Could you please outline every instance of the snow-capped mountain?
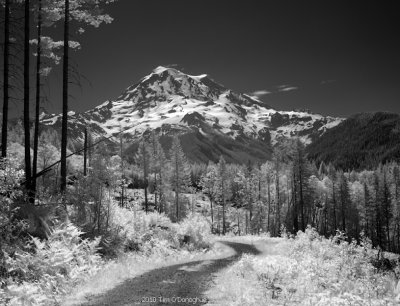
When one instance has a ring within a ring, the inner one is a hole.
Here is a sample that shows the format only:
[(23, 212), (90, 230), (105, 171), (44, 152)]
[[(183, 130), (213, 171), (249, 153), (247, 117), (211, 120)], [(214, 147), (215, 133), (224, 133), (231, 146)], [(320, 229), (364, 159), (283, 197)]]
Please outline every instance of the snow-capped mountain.
[[(83, 136), (83, 128), (88, 127), (94, 136), (110, 137), (123, 131), (124, 138), (133, 141), (138, 140), (146, 131), (156, 130), (167, 136), (179, 132), (184, 149), (191, 159), (201, 161), (216, 159), (222, 154), (232, 161), (248, 159), (264, 159), (269, 151), (270, 143), (274, 144), (281, 137), (299, 137), (307, 144), (330, 128), (341, 122), (340, 118), (327, 117), (303, 111), (278, 111), (255, 98), (245, 94), (236, 93), (215, 82), (206, 75), (193, 76), (172, 68), (158, 67), (150, 74), (136, 84), (129, 87), (115, 100), (107, 101), (93, 109), (82, 113), (69, 112), (69, 130), (71, 139), (81, 140)], [(43, 114), (41, 120), (42, 124), (58, 128), (61, 124), (61, 115), (53, 115)]]

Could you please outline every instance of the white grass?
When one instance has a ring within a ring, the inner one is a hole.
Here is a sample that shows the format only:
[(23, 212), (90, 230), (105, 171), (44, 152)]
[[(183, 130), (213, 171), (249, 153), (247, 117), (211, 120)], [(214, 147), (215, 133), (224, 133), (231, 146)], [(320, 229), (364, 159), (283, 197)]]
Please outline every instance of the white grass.
[(400, 284), (393, 273), (380, 273), (370, 264), (369, 259), (373, 253), (369, 246), (360, 247), (355, 244), (326, 239), (319, 236), (313, 229), (309, 229), (304, 233), (300, 233), (295, 239), (283, 238), (263, 238), (249, 237), (233, 238), (239, 242), (250, 242), (264, 252), (260, 255), (256, 256), (246, 254), (237, 262), (219, 273), (215, 281), (215, 286), (206, 293), (209, 299), (209, 305), (227, 306), (266, 305), (380, 305), (400, 305)]

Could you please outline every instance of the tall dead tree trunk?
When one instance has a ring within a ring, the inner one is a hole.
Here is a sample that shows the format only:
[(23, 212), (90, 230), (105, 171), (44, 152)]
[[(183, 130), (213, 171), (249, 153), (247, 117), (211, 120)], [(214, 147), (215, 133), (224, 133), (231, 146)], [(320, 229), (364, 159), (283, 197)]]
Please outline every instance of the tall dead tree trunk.
[(280, 230), (281, 220), (281, 215), (280, 217), (281, 211), (281, 209), (280, 204), (281, 206), (280, 199), (280, 191), (279, 172), (279, 162), (277, 162), (276, 169), (276, 175), (275, 179), (276, 189), (276, 196), (275, 194), (276, 200), (276, 223), (274, 227), (274, 231), (275, 235), (278, 235)]
[(84, 134), (84, 173), (83, 173), (85, 177), (87, 174), (87, 159), (88, 143), (88, 135), (87, 130), (85, 127)]
[(29, 49), (29, 39), (30, 29), (29, 25), (30, 21), (30, 0), (25, 0), (25, 14), (24, 37), (24, 112), (24, 117), (25, 155), (25, 167), (26, 187), (28, 194), (29, 199), (31, 202), (32, 192), (31, 170), (30, 147), (30, 122), (29, 101), (30, 95), (29, 91), (30, 89), (29, 80), (30, 82), (29, 75), (30, 70), (29, 67), (30, 63), (29, 56), (30, 58)]
[(225, 235), (226, 233), (226, 216), (225, 214), (226, 206), (225, 191), (224, 180), (222, 180), (222, 210), (223, 208), (222, 215), (222, 234)]
[(10, 41), (10, 30), (9, 26), (10, 20), (10, 10), (9, 6), (10, 4), (10, 0), (6, 0), (5, 3), (4, 31), (4, 46), (3, 79), (3, 116), (2, 127), (1, 154), (2, 158), (7, 156), (7, 137), (8, 115), (9, 93), (9, 63)]
[(38, 0), (38, 19), (37, 30), (38, 30), (37, 34), (38, 38), (37, 49), (36, 75), (36, 94), (35, 117), (34, 143), (33, 161), (32, 178), (32, 189), (35, 195), (36, 193), (36, 184), (37, 164), (38, 152), (39, 130), (39, 122), (40, 102), (41, 80), (40, 72), (41, 66), (41, 56), (42, 52), (41, 45), (42, 18), (42, 0)]
[(270, 234), (270, 223), (271, 207), (271, 192), (270, 188), (271, 182), (270, 183), (270, 178), (268, 175), (267, 180), (267, 188), (268, 204), (268, 213), (267, 226), (267, 230)]
[(176, 219), (178, 223), (179, 221), (179, 192), (180, 194), (179, 185), (179, 179), (178, 181), (179, 173), (179, 163), (177, 158), (175, 161), (175, 197)]
[(337, 229), (337, 222), (336, 205), (335, 187), (334, 176), (332, 179), (332, 194), (333, 212), (333, 224), (334, 226), (333, 233), (334, 235)]
[(67, 181), (66, 176), (67, 178), (67, 140), (68, 132), (67, 134), (68, 122), (68, 86), (69, 81), (68, 77), (69, 59), (69, 14), (70, 16), (69, 7), (69, 0), (65, 0), (64, 25), (64, 30), (63, 63), (63, 83), (62, 106), (62, 120), (61, 143), (61, 191), (65, 192)]
[(143, 165), (144, 183), (144, 187), (145, 205), (145, 209), (146, 215), (149, 211), (148, 196), (148, 189), (147, 191), (148, 185), (148, 162), (146, 156), (147, 152), (146, 151), (145, 143), (143, 141)]
[(299, 193), (300, 199), (299, 199), (301, 219), (301, 229), (304, 233), (305, 229), (305, 223), (304, 208), (304, 204), (303, 185), (303, 177), (301, 161), (299, 163)]
[(213, 197), (214, 196), (210, 195), (210, 202), (211, 218), (211, 231), (213, 234), (214, 230), (214, 221), (213, 206)]
[(120, 138), (120, 149), (121, 167), (121, 197), (120, 206), (123, 207), (124, 207), (125, 200), (124, 199), (124, 189), (125, 179), (124, 172), (123, 155), (123, 144), (122, 135), (122, 131), (121, 129)]

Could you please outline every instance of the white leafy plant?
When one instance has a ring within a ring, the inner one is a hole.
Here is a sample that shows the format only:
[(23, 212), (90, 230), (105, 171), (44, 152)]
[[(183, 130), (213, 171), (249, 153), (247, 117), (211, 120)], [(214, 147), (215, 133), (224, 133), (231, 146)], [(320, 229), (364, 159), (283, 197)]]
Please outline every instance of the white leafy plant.
[(275, 249), (274, 254), (263, 256), (246, 255), (219, 277), (216, 288), (209, 293), (216, 299), (216, 305), (332, 305), (400, 305), (400, 286), (393, 273), (383, 273), (376, 270), (370, 262), (370, 258), (373, 253), (371, 246), (365, 238), (361, 246), (354, 242), (348, 243), (341, 232), (332, 239), (327, 239), (321, 236), (313, 228), (308, 228), (305, 232), (299, 232), (295, 238), (283, 238), (279, 245), (271, 247)]
[(35, 252), (29, 252), (19, 251), (13, 257), (7, 256), (8, 272), (17, 274), (22, 281), (8, 279), (8, 285), (4, 291), (9, 301), (9, 305), (53, 305), (57, 302), (61, 301), (63, 295), (67, 293), (70, 288), (88, 277), (98, 270), (101, 260), (99, 256), (96, 252), (99, 242), (99, 238), (92, 241), (79, 238), (83, 233), (75, 226), (71, 222), (56, 225), (47, 241), (40, 241), (39, 239), (32, 237), (32, 243), (34, 244)]

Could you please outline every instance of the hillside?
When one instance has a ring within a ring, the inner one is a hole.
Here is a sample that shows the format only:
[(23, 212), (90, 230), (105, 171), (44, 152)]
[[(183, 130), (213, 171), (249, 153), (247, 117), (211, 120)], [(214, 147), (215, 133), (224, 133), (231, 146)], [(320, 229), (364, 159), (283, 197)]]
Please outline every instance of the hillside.
[(400, 114), (381, 112), (375, 113), (361, 113), (352, 116), (327, 132), (308, 146), (308, 156), (319, 163), (323, 161), (326, 163), (331, 163), (336, 167), (348, 170), (353, 169), (374, 168), (380, 163), (395, 160), (400, 161)]

